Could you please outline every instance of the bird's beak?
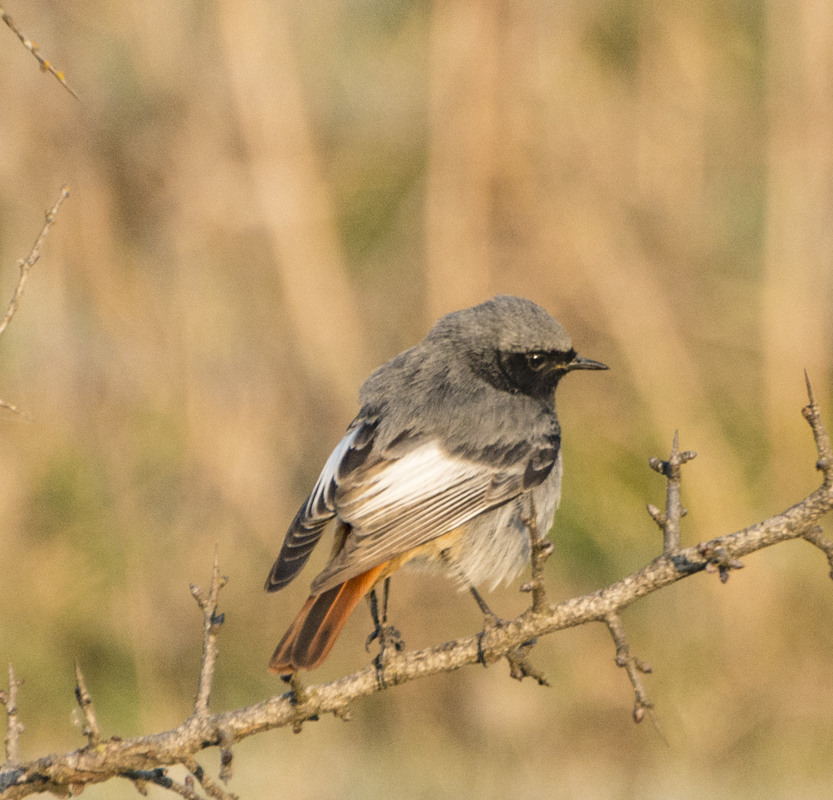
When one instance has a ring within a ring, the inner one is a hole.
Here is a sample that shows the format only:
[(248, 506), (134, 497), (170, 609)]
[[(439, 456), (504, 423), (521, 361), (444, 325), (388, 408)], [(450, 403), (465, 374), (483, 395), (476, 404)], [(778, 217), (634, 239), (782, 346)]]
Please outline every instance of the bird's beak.
[(578, 356), (577, 356), (566, 365), (567, 371), (578, 370), (606, 370), (610, 368), (607, 365), (601, 362)]

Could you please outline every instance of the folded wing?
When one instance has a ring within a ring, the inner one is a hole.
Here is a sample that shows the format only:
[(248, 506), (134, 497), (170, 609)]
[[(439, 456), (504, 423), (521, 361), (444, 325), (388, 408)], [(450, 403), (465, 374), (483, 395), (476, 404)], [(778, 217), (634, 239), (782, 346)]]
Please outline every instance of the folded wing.
[(398, 440), (388, 452), (374, 449), (377, 420), (358, 418), (330, 456), (310, 496), (295, 517), (267, 582), (267, 590), (274, 591), (288, 584), (306, 562), (328, 522), (336, 516), (350, 527), (341, 549), (311, 585), (312, 595), (317, 595), (452, 530), (480, 514), (509, 501), (547, 479), (558, 454), (557, 437), (542, 438), (539, 443), (522, 442), (511, 448), (488, 448), (470, 456), (449, 454), (433, 439)]
[(373, 421), (359, 419), (354, 422), (328, 459), (311, 493), (294, 518), (285, 537), (281, 551), (270, 572), (265, 585), (266, 591), (276, 591), (286, 586), (297, 574), (305, 564), (327, 525), (336, 515), (336, 495), (339, 483), (339, 473), (352, 464), (361, 464), (372, 446), (372, 435), (375, 425)]
[[(341, 550), (312, 584), (312, 593), (322, 592), (448, 532), (486, 511), (506, 503), (545, 479), (554, 464), (557, 453), (556, 448), (547, 448), (549, 455), (529, 449), (523, 458), (512, 464), (493, 465), (487, 461), (475, 460), (446, 453), (436, 441), (426, 441), (397, 459), (384, 459), (355, 475), (337, 489), (337, 515), (352, 528)], [(535, 470), (528, 469), (533, 457), (536, 463)], [(542, 469), (544, 460), (549, 462), (548, 469)]]

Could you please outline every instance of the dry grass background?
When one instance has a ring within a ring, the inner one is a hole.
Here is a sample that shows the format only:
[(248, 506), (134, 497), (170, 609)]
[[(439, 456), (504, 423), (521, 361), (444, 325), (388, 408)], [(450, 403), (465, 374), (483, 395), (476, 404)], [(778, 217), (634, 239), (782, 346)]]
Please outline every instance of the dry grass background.
[[(7, 298), (46, 209), (67, 180), (73, 187), (0, 350), (0, 395), (32, 416), (1, 415), (0, 657), (27, 679), (20, 698), (25, 756), (82, 744), (72, 724), (72, 659), (80, 658), (106, 734), (140, 734), (174, 725), (189, 712), (198, 668), (199, 616), (187, 583), (207, 581), (215, 541), (230, 580), (223, 605), (227, 618), (213, 701), (217, 710), (254, 701), (283, 688), (264, 669), (271, 649), (305, 595), (307, 574), (284, 594), (267, 598), (260, 587), (287, 523), (355, 410), (356, 389), (372, 367), (419, 339), (437, 315), (504, 291), (529, 296), (560, 317), (583, 353), (612, 365), (610, 373), (569, 379), (560, 396), (567, 478), (549, 573), (554, 598), (583, 593), (637, 568), (658, 552), (659, 537), (643, 506), (663, 499), (662, 481), (645, 467), (648, 456), (667, 454), (674, 428), (700, 457), (686, 469), (687, 542), (729, 531), (780, 510), (816, 486), (811, 437), (800, 415), (806, 366), (831, 424), (831, 304), (833, 300), (833, 6), (820, 0), (677, 3), (626, 0), (410, 3), (375, 0), (290, 2), (31, 2), (4, 6), (78, 91), (78, 103), (4, 29), (0, 31), (0, 291)], [(833, 591), (820, 553), (793, 543), (755, 556), (725, 586), (703, 575), (644, 600), (625, 615), (634, 649), (656, 669), (649, 683), (665, 738), (630, 721), (631, 691), (602, 628), (571, 631), (541, 643), (535, 654), (554, 688), (511, 682), (502, 666), (444, 676), (384, 693), (359, 705), (349, 726), (330, 719), (239, 745), (232, 789), (244, 797), (809, 798), (829, 796), (833, 733)], [(410, 646), (427, 644), (479, 628), (475, 606), (440, 579), (404, 576), (396, 581), (392, 612)], [(365, 663), (366, 616), (358, 613), (316, 680)], [(127, 785), (90, 788), (89, 797), (134, 797)], [(523, 603), (513, 586), (494, 600), (507, 615)]]

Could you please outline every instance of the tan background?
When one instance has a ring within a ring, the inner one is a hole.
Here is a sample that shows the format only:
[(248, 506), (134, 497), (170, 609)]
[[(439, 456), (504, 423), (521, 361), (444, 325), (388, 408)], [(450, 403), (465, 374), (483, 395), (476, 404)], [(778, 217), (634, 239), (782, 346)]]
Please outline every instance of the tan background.
[[(700, 456), (685, 472), (686, 543), (727, 532), (782, 509), (815, 487), (814, 450), (800, 411), (806, 366), (830, 422), (833, 196), (833, 6), (823, 0), (671, 3), (626, 0), (482, 2), (95, 2), (3, 4), (81, 95), (77, 103), (2, 26), (0, 30), (0, 297), (10, 297), (17, 269), (63, 181), (73, 187), (0, 350), (0, 396), (31, 416), (0, 415), (0, 665), (10, 659), (26, 682), (20, 698), (24, 756), (83, 743), (72, 723), (73, 658), (81, 660), (106, 734), (134, 735), (174, 726), (188, 714), (199, 664), (199, 616), (187, 584), (207, 581), (215, 541), (229, 582), (213, 704), (218, 711), (262, 699), (282, 687), (264, 669), (272, 647), (304, 597), (311, 569), (280, 597), (260, 591), (285, 527), (356, 409), (357, 387), (372, 368), (420, 338), (438, 315), (504, 291), (524, 295), (546, 306), (569, 329), (581, 353), (612, 365), (611, 372), (568, 379), (560, 393), (567, 477), (548, 578), (555, 599), (590, 591), (639, 567), (658, 552), (659, 536), (643, 505), (663, 502), (662, 481), (646, 468), (648, 456), (667, 454), (674, 428)], [(665, 738), (630, 721), (631, 691), (601, 627), (566, 632), (541, 643), (534, 655), (554, 688), (511, 682), (502, 664), (408, 685), (356, 705), (350, 725), (325, 718), (297, 736), (281, 730), (239, 745), (232, 789), (246, 798), (488, 797), (561, 798), (827, 797), (833, 774), (833, 591), (822, 555), (795, 542), (754, 556), (725, 586), (702, 574), (640, 603), (625, 614), (633, 646), (656, 670), (648, 682)], [(395, 581), (392, 614), (412, 647), (479, 629), (475, 605), (442, 580), (409, 575)], [(317, 680), (366, 664), (367, 616), (359, 610)], [(492, 601), (507, 616), (523, 603), (514, 586)], [(128, 784), (88, 789), (91, 798), (136, 796)]]

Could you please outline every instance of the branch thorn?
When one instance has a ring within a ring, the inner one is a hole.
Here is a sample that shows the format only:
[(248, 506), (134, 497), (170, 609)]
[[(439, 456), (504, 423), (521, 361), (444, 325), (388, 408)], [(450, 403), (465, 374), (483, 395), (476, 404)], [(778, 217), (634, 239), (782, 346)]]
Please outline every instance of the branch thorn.
[(215, 548), (210, 588), (207, 594), (195, 584), (190, 584), (190, 591), (203, 613), (203, 648), (197, 695), (195, 699), (192, 716), (197, 717), (204, 717), (208, 715), (210, 695), (218, 650), (216, 639), (224, 620), (224, 615), (217, 610), (219, 592), (227, 584), (227, 578), (220, 573), (219, 560), (219, 546), (215, 544)]
[(81, 670), (80, 664), (76, 659), (75, 666), (76, 682), (75, 691), (75, 695), (77, 703), (83, 714), (85, 722), (81, 732), (86, 736), (91, 747), (96, 746), (101, 740), (101, 733), (95, 712), (93, 706), (92, 699), (87, 689), (83, 674)]
[(5, 739), (6, 764), (14, 765), (20, 762), (20, 735), (25, 731), (25, 726), (19, 721), (17, 705), (17, 690), (24, 682), (16, 678), (13, 665), (9, 662), (8, 671), (8, 689), (4, 692), (0, 692), (0, 701), (4, 706), (7, 719), (7, 733)]

